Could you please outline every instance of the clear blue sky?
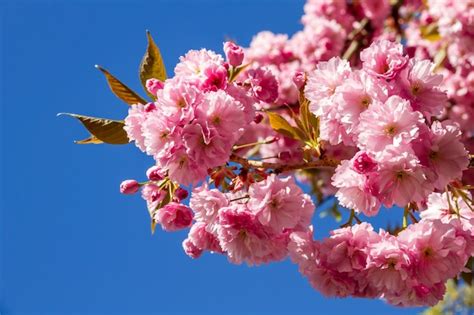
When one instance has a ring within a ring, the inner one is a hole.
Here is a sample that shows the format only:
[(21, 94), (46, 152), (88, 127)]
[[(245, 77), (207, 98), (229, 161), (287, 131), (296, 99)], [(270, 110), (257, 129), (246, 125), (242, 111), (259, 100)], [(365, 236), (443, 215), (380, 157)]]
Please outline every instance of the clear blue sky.
[[(206, 255), (195, 262), (182, 253), (181, 244), (187, 233), (165, 233), (160, 230), (154, 236), (150, 236), (148, 215), (142, 198), (119, 195), (118, 188), (121, 180), (128, 178), (144, 179), (144, 171), (153, 162), (133, 146), (80, 146), (72, 143), (87, 135), (79, 123), (67, 117), (56, 117), (57, 112), (73, 112), (102, 117), (124, 118), (128, 107), (110, 93), (102, 76), (92, 65), (101, 64), (136, 90), (142, 92), (137, 75), (137, 68), (146, 45), (144, 29), (150, 29), (160, 46), (170, 75), (179, 57), (189, 49), (206, 47), (220, 52), (224, 38), (229, 37), (246, 46), (254, 34), (261, 30), (292, 33), (298, 30), (304, 2), (295, 0), (195, 1), (116, 1), (0, 0), (1, 164), (1, 243), (0, 314), (173, 314), (200, 313), (211, 314), (416, 314), (418, 310), (393, 308), (381, 301), (356, 299), (326, 299), (312, 289), (289, 261), (256, 268), (230, 265), (223, 256)], [(318, 218), (314, 221), (318, 235), (324, 235), (330, 226), (335, 226), (330, 220)]]

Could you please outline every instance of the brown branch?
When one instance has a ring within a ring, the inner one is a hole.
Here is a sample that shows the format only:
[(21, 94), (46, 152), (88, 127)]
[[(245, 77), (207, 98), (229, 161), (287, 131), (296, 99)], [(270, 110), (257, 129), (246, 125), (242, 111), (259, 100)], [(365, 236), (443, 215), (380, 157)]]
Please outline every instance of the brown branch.
[(250, 168), (259, 169), (274, 170), (275, 173), (281, 173), (287, 171), (297, 170), (302, 169), (332, 169), (336, 167), (340, 164), (340, 161), (326, 158), (310, 162), (304, 162), (292, 164), (277, 163), (265, 162), (257, 160), (251, 160), (232, 154), (229, 160), (238, 163), (245, 168), (250, 169)]

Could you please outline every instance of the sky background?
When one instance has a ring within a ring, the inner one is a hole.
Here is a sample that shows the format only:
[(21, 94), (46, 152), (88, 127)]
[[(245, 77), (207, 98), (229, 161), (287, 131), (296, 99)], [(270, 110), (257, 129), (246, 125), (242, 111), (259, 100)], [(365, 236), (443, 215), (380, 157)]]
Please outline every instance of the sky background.
[[(0, 314), (266, 314), (417, 314), (420, 309), (403, 309), (392, 307), (382, 301), (358, 299), (326, 299), (313, 289), (289, 261), (253, 268), (229, 264), (225, 257), (207, 254), (198, 260), (192, 260), (183, 253), (181, 243), (187, 232), (165, 233), (159, 230), (152, 237), (149, 227), (149, 218), (144, 201), (138, 196), (121, 196), (118, 189), (121, 180), (129, 178), (145, 179), (145, 171), (153, 162), (133, 146), (75, 145), (72, 140), (85, 138), (88, 134), (78, 122), (68, 117), (56, 117), (57, 112), (71, 112), (94, 116), (121, 119), (126, 115), (127, 107), (109, 91), (104, 78), (92, 65), (101, 64), (131, 87), (143, 94), (136, 70), (146, 47), (145, 29), (151, 30), (160, 48), (170, 75), (180, 56), (190, 49), (208, 48), (220, 52), (225, 37), (247, 46), (253, 35), (262, 30), (292, 34), (299, 29), (304, 0), (285, 0), (131, 1), (50, 1), (0, 0), (0, 139), (1, 143), (0, 292)], [(316, 217), (314, 221), (317, 237), (321, 237), (338, 224)], [(394, 223), (401, 215), (398, 209), (384, 212), (374, 223), (384, 227), (388, 215)]]

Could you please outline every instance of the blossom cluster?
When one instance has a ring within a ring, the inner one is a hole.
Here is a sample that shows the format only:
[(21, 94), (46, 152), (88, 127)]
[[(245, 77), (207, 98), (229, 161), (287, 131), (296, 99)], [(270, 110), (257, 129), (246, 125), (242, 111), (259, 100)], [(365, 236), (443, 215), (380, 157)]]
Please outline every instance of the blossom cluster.
[(458, 210), (448, 206), (450, 195), (434, 193), (429, 196), (427, 208), (421, 212), (422, 220), (408, 227), (395, 236), (381, 229), (377, 234), (369, 223), (362, 223), (332, 231), (330, 237), (317, 241), (312, 240), (312, 233), (304, 232), (295, 232), (290, 235), (289, 249), (291, 258), (299, 267), (300, 272), (308, 278), (312, 286), (327, 296), (338, 297), (350, 296), (372, 298), (383, 298), (392, 304), (400, 306), (413, 306), (434, 305), (443, 297), (445, 290), (445, 282), (462, 271), (467, 261), (474, 253), (474, 214), (462, 200), (458, 204)]
[(310, 225), (314, 210), (314, 205), (309, 195), (303, 193), (290, 176), (282, 178), (273, 174), (261, 181), (250, 185), (247, 192), (225, 194), (216, 189), (211, 189), (207, 186), (201, 186), (193, 191), (190, 201), (190, 206), (195, 214), (195, 222), (183, 244), (186, 253), (193, 258), (199, 257), (203, 251), (209, 251), (226, 254), (230, 262), (239, 264), (244, 262), (251, 266), (281, 260), (287, 256), (288, 252), (287, 247), (290, 234), (295, 231), (307, 231)]
[(145, 105), (132, 105), (125, 121), (125, 128), (129, 137), (141, 150), (154, 157), (161, 170), (168, 173), (169, 178), (185, 185), (194, 184), (206, 178), (209, 169), (225, 164), (228, 160), (234, 145), (244, 132), (244, 128), (255, 120), (255, 107), (261, 102), (270, 102), (275, 99), (278, 87), (275, 77), (267, 69), (262, 68), (246, 72), (239, 82), (232, 82), (231, 77), (232, 71), (237, 71), (244, 56), (240, 47), (228, 42), (225, 47), (229, 63), (224, 61), (221, 56), (211, 51), (203, 49), (198, 51), (192, 50), (185, 55), (175, 69), (175, 77), (162, 82), (152, 79), (146, 84), (151, 94), (156, 95), (156, 101)]
[(311, 102), (310, 109), (320, 118), (321, 138), (333, 145), (341, 144), (357, 147), (358, 151), (351, 159), (343, 160), (332, 178), (332, 184), (338, 189), (336, 195), (342, 205), (370, 216), (376, 215), (382, 204), (387, 207), (398, 206), (403, 207), (410, 203), (421, 203), (436, 189), (442, 189), (453, 180), (460, 180), (469, 163), (468, 153), (461, 141), (461, 134), (458, 124), (448, 120), (440, 122), (435, 119), (442, 111), (447, 101), (446, 93), (439, 86), (442, 80), (442, 76), (433, 72), (433, 65), (430, 61), (411, 58), (404, 54), (402, 45), (385, 40), (379, 40), (361, 52), (362, 68), (354, 70), (347, 61), (335, 57), (326, 62), (320, 62), (315, 70), (309, 74), (308, 81), (305, 88), (305, 95)]
[[(289, 256), (313, 287), (327, 296), (380, 298), (399, 306), (433, 305), (444, 296), (446, 281), (459, 275), (474, 252), (474, 213), (471, 193), (474, 176), (470, 163), (469, 150), (474, 151), (472, 116), (474, 108), (473, 35), (474, 6), (453, 0), (403, 1), (375, 0), (308, 0), (304, 8), (303, 29), (291, 36), (266, 31), (257, 34), (246, 48), (229, 41), (223, 44), (224, 56), (205, 49), (188, 51), (174, 68), (174, 77), (163, 80), (153, 79), (146, 80), (146, 89), (153, 98), (152, 103), (131, 105), (123, 126), (130, 141), (155, 160), (148, 170), (146, 182), (124, 181), (119, 189), (126, 194), (141, 193), (150, 214), (153, 230), (157, 224), (165, 231), (190, 230), (183, 244), (184, 252), (193, 259), (207, 252), (225, 255), (231, 263), (257, 265), (283, 260)], [(338, 205), (350, 211), (350, 220), (323, 240), (313, 240), (314, 200), (302, 190), (302, 185), (308, 185), (319, 205), (325, 197), (335, 195)], [(403, 225), (399, 230), (381, 229), (377, 232), (360, 218), (379, 215), (382, 207), (404, 208)]]

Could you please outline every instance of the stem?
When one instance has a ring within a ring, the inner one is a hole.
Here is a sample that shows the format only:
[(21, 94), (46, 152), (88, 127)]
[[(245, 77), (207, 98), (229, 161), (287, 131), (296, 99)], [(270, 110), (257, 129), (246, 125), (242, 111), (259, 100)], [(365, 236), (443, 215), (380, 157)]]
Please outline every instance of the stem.
[(407, 219), (409, 212), (409, 207), (407, 206), (405, 206), (404, 211), (402, 225), (402, 226), (404, 230), (408, 225)]
[(418, 221), (412, 212), (410, 210), (409, 214), (410, 218), (411, 219), (413, 223), (418, 223)]
[(244, 168), (251, 169), (249, 168), (260, 169), (273, 169), (277, 173), (281, 173), (287, 171), (302, 169), (327, 168), (332, 169), (338, 166), (340, 162), (336, 160), (332, 159), (323, 159), (310, 162), (305, 162), (294, 164), (274, 163), (255, 160), (251, 160), (232, 154), (229, 160), (241, 164)]
[(258, 145), (270, 144), (274, 142), (275, 142), (275, 137), (272, 138), (268, 140), (261, 141), (250, 143), (239, 145), (235, 145), (233, 148), (233, 150), (237, 150), (248, 147)]
[(370, 25), (369, 20), (368, 18), (364, 18), (360, 23), (358, 28), (353, 30), (349, 35), (348, 38), (351, 41), (349, 45), (342, 55), (342, 58), (346, 60), (350, 60), (353, 55), (360, 49), (362, 45), (363, 35), (362, 38), (359, 38), (361, 34), (364, 30), (368, 30), (368, 29)]
[(249, 195), (246, 195), (244, 196), (233, 199), (232, 199), (228, 202), (231, 202), (238, 201), (243, 199), (250, 198)]

